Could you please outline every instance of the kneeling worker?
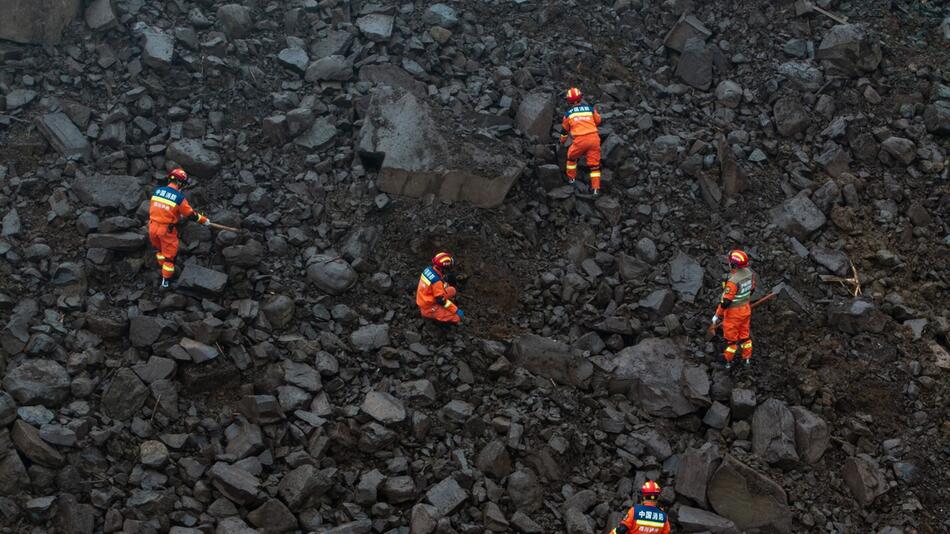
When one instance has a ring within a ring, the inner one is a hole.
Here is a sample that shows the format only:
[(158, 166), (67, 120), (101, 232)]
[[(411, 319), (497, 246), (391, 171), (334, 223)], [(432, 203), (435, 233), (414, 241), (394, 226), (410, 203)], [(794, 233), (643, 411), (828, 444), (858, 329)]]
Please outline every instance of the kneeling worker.
[(457, 290), (446, 281), (454, 267), (454, 258), (446, 252), (440, 252), (432, 260), (431, 266), (426, 267), (422, 273), (417, 287), (416, 302), (423, 317), (444, 323), (459, 324), (464, 317), (463, 311), (456, 306), (452, 300), (457, 295)]

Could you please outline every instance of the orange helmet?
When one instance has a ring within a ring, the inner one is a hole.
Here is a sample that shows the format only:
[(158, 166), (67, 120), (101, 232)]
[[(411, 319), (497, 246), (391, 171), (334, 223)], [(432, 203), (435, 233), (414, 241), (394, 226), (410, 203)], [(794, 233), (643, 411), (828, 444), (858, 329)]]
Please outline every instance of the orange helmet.
[(567, 91), (566, 95), (568, 102), (572, 104), (579, 102), (582, 98), (582, 94), (579, 88), (572, 87)]
[(454, 266), (454, 259), (449, 253), (445, 252), (440, 252), (433, 257), (432, 262), (433, 266), (440, 268), (448, 268)]
[(188, 176), (186, 172), (183, 168), (179, 167), (170, 171), (167, 178), (170, 181), (176, 181), (180, 183), (184, 183), (188, 181)]
[(647, 480), (642, 486), (640, 490), (641, 496), (646, 500), (657, 500), (661, 492), (661, 488), (655, 481), (651, 480)]
[(749, 257), (744, 251), (736, 249), (729, 252), (729, 264), (737, 268), (743, 268), (749, 265)]

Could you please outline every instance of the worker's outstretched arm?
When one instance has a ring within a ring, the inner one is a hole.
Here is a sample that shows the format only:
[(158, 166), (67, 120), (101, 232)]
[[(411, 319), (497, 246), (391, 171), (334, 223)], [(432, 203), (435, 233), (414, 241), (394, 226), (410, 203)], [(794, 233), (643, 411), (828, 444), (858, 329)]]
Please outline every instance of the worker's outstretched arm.
[(201, 224), (207, 224), (211, 221), (208, 218), (194, 210), (190, 205), (187, 199), (184, 199), (179, 206), (180, 211), (183, 217), (190, 218), (195, 221)]
[(594, 122), (596, 125), (600, 125), (602, 121), (602, 117), (601, 116), (597, 110), (595, 106), (593, 109), (593, 118)]

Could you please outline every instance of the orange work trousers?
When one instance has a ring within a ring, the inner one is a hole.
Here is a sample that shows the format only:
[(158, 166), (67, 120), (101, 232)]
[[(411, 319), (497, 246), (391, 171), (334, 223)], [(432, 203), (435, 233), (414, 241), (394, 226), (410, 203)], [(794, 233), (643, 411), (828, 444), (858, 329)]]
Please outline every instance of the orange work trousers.
[(425, 318), (434, 320), (442, 323), (459, 324), (461, 320), (457, 313), (451, 312), (442, 305), (434, 304), (435, 305), (420, 308), (421, 315)]
[(149, 236), (151, 244), (156, 250), (156, 259), (162, 271), (162, 275), (164, 279), (169, 279), (173, 277), (175, 272), (175, 265), (174, 260), (178, 252), (179, 242), (177, 230), (174, 226), (166, 223), (149, 223)]
[(601, 148), (600, 135), (595, 133), (580, 136), (574, 138), (572, 143), (567, 152), (566, 171), (567, 177), (571, 180), (576, 179), (578, 161), (581, 157), (585, 157), (588, 166), (590, 170), (591, 188), (595, 190), (599, 190), (601, 186), (600, 182), (601, 178)]
[(751, 309), (749, 303), (735, 307), (726, 308), (723, 312), (723, 336), (727, 343), (723, 354), (726, 362), (732, 362), (736, 353), (741, 351), (742, 360), (750, 360), (752, 353), (752, 341), (750, 335)]

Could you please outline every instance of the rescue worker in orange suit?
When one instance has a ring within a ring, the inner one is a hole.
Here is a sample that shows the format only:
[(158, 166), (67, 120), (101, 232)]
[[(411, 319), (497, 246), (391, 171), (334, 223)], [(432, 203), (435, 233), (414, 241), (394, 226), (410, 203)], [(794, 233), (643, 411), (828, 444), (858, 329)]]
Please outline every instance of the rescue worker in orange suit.
[(751, 310), (750, 301), (756, 286), (755, 275), (749, 267), (749, 257), (743, 250), (732, 250), (729, 254), (728, 259), (730, 266), (730, 272), (727, 279), (723, 284), (723, 292), (720, 303), (712, 319), (712, 328), (722, 322), (723, 336), (727, 344), (724, 350), (725, 368), (730, 368), (737, 352), (739, 352), (745, 365), (749, 365), (752, 354), (752, 341), (750, 335)]
[(562, 122), (562, 132), (559, 143), (564, 144), (570, 135), (574, 140), (568, 149), (566, 161), (566, 174), (570, 184), (574, 184), (577, 174), (577, 165), (580, 158), (585, 156), (590, 172), (590, 180), (594, 195), (598, 195), (601, 187), (601, 143), (598, 126), (601, 122), (601, 117), (595, 107), (582, 102), (582, 92), (577, 88), (571, 87), (567, 93), (567, 100), (571, 107), (565, 112)]
[(661, 493), (661, 489), (655, 481), (649, 480), (641, 486), (641, 503), (629, 509), (628, 513), (618, 526), (612, 530), (610, 534), (670, 534), (670, 524), (665, 511), (660, 509), (657, 502)]
[(175, 275), (175, 265), (174, 261), (178, 251), (179, 242), (177, 227), (177, 223), (184, 219), (190, 219), (205, 225), (210, 225), (210, 219), (192, 209), (182, 188), (188, 181), (188, 174), (181, 168), (174, 168), (167, 177), (168, 183), (154, 190), (151, 196), (149, 214), (149, 237), (152, 245), (156, 250), (156, 259), (162, 271), (162, 277), (161, 288), (168, 288), (170, 279)]
[(457, 290), (445, 278), (451, 279), (451, 273), (455, 265), (455, 260), (451, 255), (445, 252), (440, 252), (432, 260), (431, 264), (422, 273), (417, 287), (416, 302), (423, 317), (443, 323), (458, 324), (464, 317), (464, 312), (456, 306), (452, 299), (456, 298)]

